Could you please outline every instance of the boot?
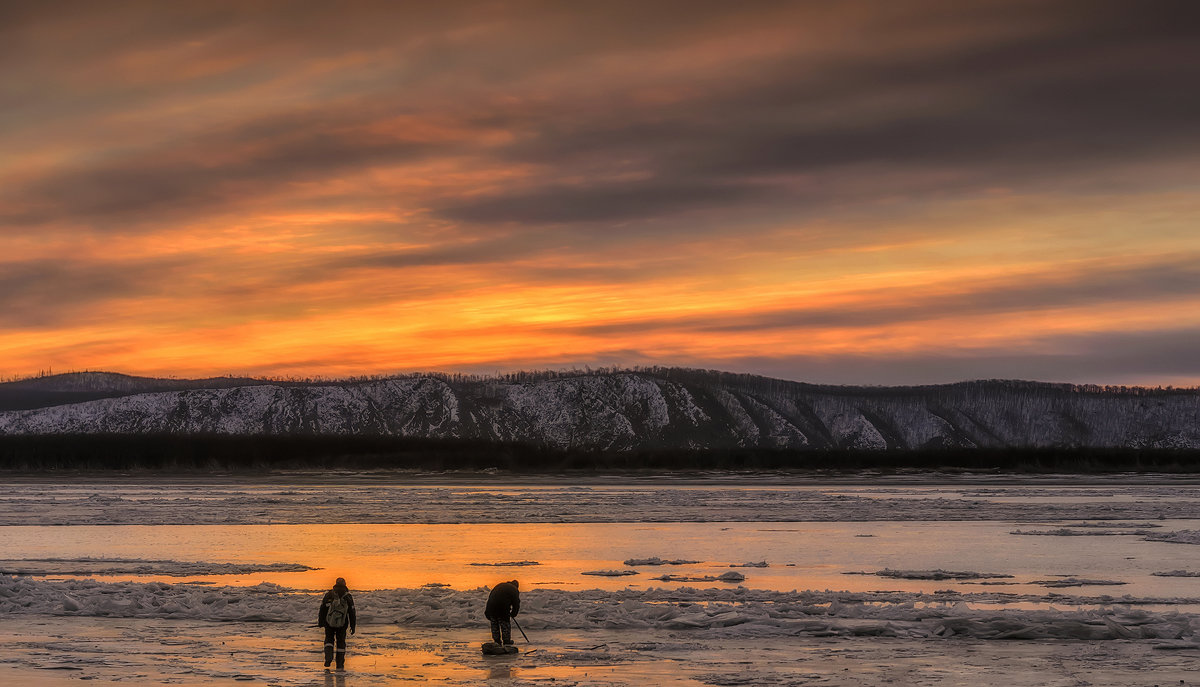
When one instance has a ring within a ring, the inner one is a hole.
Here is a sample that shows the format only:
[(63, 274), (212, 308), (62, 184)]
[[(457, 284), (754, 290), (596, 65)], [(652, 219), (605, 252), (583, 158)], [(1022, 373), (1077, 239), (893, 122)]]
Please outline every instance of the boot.
[(340, 671), (344, 670), (345, 658), (345, 652), (337, 652), (336, 657), (336, 669)]
[(324, 666), (329, 667), (333, 661), (334, 655), (334, 647), (331, 645), (325, 645), (324, 650)]

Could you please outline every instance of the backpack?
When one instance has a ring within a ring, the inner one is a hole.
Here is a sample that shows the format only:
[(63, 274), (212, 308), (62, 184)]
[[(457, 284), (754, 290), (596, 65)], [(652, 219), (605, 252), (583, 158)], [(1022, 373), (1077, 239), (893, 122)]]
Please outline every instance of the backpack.
[(329, 627), (338, 628), (345, 627), (349, 619), (349, 610), (348, 595), (339, 596), (335, 594), (329, 603), (326, 618), (326, 623)]

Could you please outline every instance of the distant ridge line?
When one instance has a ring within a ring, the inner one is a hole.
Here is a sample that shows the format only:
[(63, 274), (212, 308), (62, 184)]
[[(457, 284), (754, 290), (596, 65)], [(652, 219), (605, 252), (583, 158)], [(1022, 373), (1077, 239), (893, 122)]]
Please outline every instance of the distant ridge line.
[(877, 387), (816, 385), (745, 374), (683, 368), (521, 372), (491, 376), (436, 373), (311, 381), (234, 378), (179, 380), (134, 377), (109, 373), (70, 373), (0, 385), (0, 435), (98, 435), (369, 436), (527, 445), (567, 451), (720, 450), (914, 450), (1076, 447), (1156, 449), (1200, 449), (1200, 391), (1193, 389), (1094, 386), (1007, 380), (983, 380), (936, 385)]
[(969, 385), (1003, 385), (1015, 388), (1055, 388), (1070, 391), (1122, 393), (1190, 393), (1200, 391), (1200, 387), (1084, 384), (1001, 378), (984, 378), (930, 384), (878, 385), (816, 383), (714, 369), (667, 366), (633, 366), (554, 370), (550, 369), (484, 374), (425, 371), (387, 374), (353, 375), (344, 377), (246, 376), (228, 375), (200, 378), (154, 377), (99, 370), (70, 371), (65, 373), (39, 374), (0, 382), (0, 389), (95, 390), (95, 382), (106, 381), (105, 389), (134, 389), (177, 390), (193, 388), (224, 388), (265, 384), (290, 386), (343, 385), (425, 377), (471, 382), (512, 382), (525, 383), (575, 377), (621, 374), (642, 374), (669, 379), (673, 375), (708, 375), (724, 381), (768, 380), (777, 384), (796, 385), (817, 390), (895, 390), (899, 391), (933, 389)]

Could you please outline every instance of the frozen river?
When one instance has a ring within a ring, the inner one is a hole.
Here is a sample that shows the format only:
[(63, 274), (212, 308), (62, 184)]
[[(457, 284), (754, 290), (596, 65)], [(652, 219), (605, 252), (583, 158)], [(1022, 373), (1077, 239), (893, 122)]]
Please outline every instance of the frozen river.
[[(556, 684), (808, 684), (804, 675), (821, 675), (820, 684), (889, 684), (891, 669), (915, 670), (910, 684), (956, 684), (983, 655), (1001, 654), (1016, 662), (987, 684), (1034, 684), (1049, 664), (1062, 669), (1062, 684), (1075, 684), (1083, 670), (1092, 684), (1130, 684), (1121, 677), (1161, 669), (1164, 677), (1200, 658), (1200, 486), (1172, 478), (1072, 479), (870, 479), (821, 483), (784, 476), (574, 480), (353, 474), (211, 479), (17, 480), (0, 490), (0, 611), (29, 629), (10, 640), (23, 648), (0, 659), (0, 678), (50, 683), (121, 682), (328, 684), (310, 671), (320, 643), (308, 638), (318, 592), (343, 575), (359, 597), (362, 621), (354, 684), (439, 680), (448, 684), (534, 684), (554, 677)], [(488, 584), (520, 578), (527, 609), (522, 618), (538, 649), (508, 664), (479, 664), (470, 647), (486, 636), (480, 610)], [(716, 659), (710, 652), (733, 649), (753, 655), (750, 667)], [(1022, 640), (1028, 651), (990, 649), (1000, 637)], [(216, 646), (239, 646), (226, 661), (214, 660)], [(815, 662), (799, 661), (787, 647), (802, 647)], [(162, 660), (182, 645), (188, 659)], [(109, 642), (133, 650), (110, 656)]]

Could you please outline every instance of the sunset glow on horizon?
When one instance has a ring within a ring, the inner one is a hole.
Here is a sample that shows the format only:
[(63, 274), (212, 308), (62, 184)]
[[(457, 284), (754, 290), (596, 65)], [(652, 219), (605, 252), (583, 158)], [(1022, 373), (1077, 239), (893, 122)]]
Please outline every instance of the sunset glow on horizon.
[(1200, 384), (1200, 37), (1192, 6), (1183, 2), (938, 2), (403, 3), (211, 2), (18, 3), (0, 15), (0, 377), (89, 369), (155, 376), (342, 376), (438, 370), (479, 373), (592, 366), (674, 365), (713, 368), (822, 383), (911, 384), (986, 378), (1186, 386)]

